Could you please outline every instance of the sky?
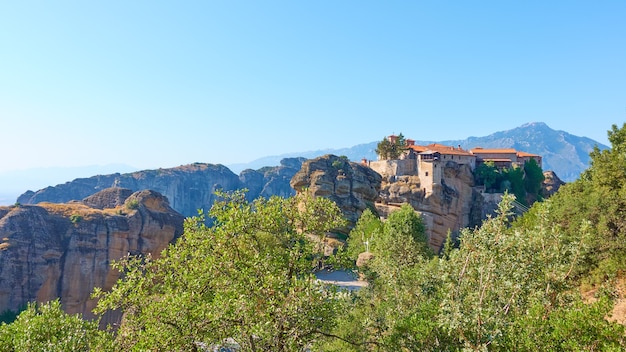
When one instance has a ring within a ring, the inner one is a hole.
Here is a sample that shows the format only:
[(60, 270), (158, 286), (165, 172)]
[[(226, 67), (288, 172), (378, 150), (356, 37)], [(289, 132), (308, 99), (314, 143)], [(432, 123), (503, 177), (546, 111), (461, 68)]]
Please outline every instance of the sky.
[(142, 169), (176, 166), (194, 162), (232, 164), (293, 152), (347, 147), (379, 140), (394, 132), (416, 140), (447, 140), (486, 135), (532, 122), (546, 122), (550, 127), (608, 144), (607, 130), (626, 121), (626, 1), (250, 1), (21, 1), (0, 2), (0, 172), (47, 167), (122, 164)]

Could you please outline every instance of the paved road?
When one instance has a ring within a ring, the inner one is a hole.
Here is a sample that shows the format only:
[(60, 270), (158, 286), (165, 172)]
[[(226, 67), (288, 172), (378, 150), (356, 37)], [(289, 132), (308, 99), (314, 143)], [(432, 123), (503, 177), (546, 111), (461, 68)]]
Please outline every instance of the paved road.
[(334, 271), (323, 270), (315, 273), (316, 277), (321, 281), (327, 283), (336, 285), (342, 288), (345, 288), (349, 290), (357, 290), (367, 285), (367, 282), (359, 280), (355, 274), (351, 272), (338, 270)]

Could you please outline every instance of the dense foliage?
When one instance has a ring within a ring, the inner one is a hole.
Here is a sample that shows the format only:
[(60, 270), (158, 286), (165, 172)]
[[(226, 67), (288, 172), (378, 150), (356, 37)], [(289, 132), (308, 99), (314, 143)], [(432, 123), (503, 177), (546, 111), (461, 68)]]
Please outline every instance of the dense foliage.
[(619, 129), (615, 124), (608, 133), (611, 149), (601, 151), (596, 147), (591, 153), (591, 165), (576, 182), (563, 186), (559, 192), (551, 198), (555, 206), (550, 218), (552, 222), (561, 226), (565, 235), (575, 239), (579, 237), (578, 229), (581, 223), (590, 222), (590, 230), (595, 239), (584, 266), (578, 268), (578, 274), (591, 284), (601, 283), (608, 279), (614, 279), (626, 271), (626, 123)]
[(333, 326), (338, 306), (332, 297), (333, 291), (324, 289), (314, 276), (313, 271), (321, 254), (315, 241), (309, 240), (306, 236), (314, 235), (321, 236), (331, 229), (344, 224), (340, 211), (332, 202), (324, 198), (306, 199), (302, 196), (286, 199), (276, 197), (247, 202), (243, 193), (233, 193), (214, 205), (209, 213), (215, 220), (215, 225), (210, 228), (205, 226), (202, 217), (188, 219), (185, 226), (185, 236), (165, 251), (159, 259), (143, 258), (129, 258), (117, 264), (117, 268), (126, 272), (126, 279), (118, 283), (110, 293), (97, 292), (103, 297), (98, 306), (98, 313), (111, 309), (122, 309), (127, 312), (114, 343), (122, 349), (161, 350), (195, 350), (206, 346), (219, 345), (230, 339), (245, 350), (274, 351), (300, 350), (317, 337), (329, 333)]
[[(580, 242), (560, 235), (558, 228), (549, 223), (550, 202), (538, 204), (534, 214), (536, 220), (528, 226), (512, 226), (510, 213), (512, 197), (507, 195), (500, 206), (498, 216), (486, 221), (480, 229), (463, 231), (459, 248), (446, 250), (442, 257), (434, 257), (424, 249), (423, 243), (414, 242), (400, 232), (393, 243), (375, 246), (373, 239), (371, 248), (373, 257), (362, 271), (369, 277), (370, 285), (345, 302), (347, 314), (340, 317), (336, 333), (344, 339), (330, 341), (321, 346), (323, 350), (353, 351), (384, 350), (498, 350), (507, 351), (620, 349), (624, 347), (624, 326), (606, 321), (604, 317), (610, 309), (609, 296), (602, 296), (596, 303), (584, 304), (572, 278), (575, 266), (580, 265), (592, 239), (586, 226), (580, 229)], [(396, 228), (398, 224), (407, 229), (409, 211), (402, 216), (390, 217), (382, 228)], [(350, 237), (349, 246), (360, 245)], [(380, 228), (370, 224), (369, 228)]]
[(390, 141), (389, 138), (385, 138), (377, 144), (376, 153), (381, 160), (390, 160), (397, 159), (405, 152), (406, 148), (406, 139), (401, 132), (393, 141)]
[(491, 161), (489, 161), (479, 164), (474, 171), (475, 178), (478, 185), (484, 185), (487, 192), (508, 192), (515, 195), (517, 201), (522, 204), (527, 205), (535, 201), (543, 198), (541, 192), (542, 183), (544, 179), (543, 171), (539, 165), (533, 158), (525, 163), (523, 167), (516, 166), (512, 166), (508, 168), (499, 168)]
[[(128, 257), (114, 265), (125, 274), (111, 292), (95, 291), (100, 298), (97, 313), (120, 308), (126, 315), (117, 330), (97, 331), (96, 324), (64, 313), (57, 301), (42, 305), (29, 305), (12, 324), (0, 324), (0, 351), (146, 350), (151, 351), (197, 351), (229, 346), (245, 351), (594, 351), (626, 350), (625, 327), (608, 319), (615, 301), (614, 280), (623, 277), (626, 261), (626, 123), (620, 130), (615, 125), (609, 133), (612, 150), (591, 152), (592, 164), (581, 179), (562, 188), (555, 197), (536, 203), (524, 216), (516, 219), (511, 212), (514, 196), (506, 194), (495, 216), (486, 220), (479, 229), (462, 229), (457, 247), (448, 246), (437, 256), (428, 247), (423, 218), (406, 204), (383, 221), (370, 210), (365, 210), (338, 255), (324, 253), (323, 238), (331, 229), (345, 225), (338, 207), (328, 200), (301, 195), (287, 199), (274, 197), (247, 202), (244, 193), (223, 194), (208, 214), (214, 220), (208, 228), (203, 216), (187, 219), (183, 237), (157, 257)], [(319, 283), (313, 274), (323, 261), (356, 269), (369, 285), (353, 293)], [(535, 193), (539, 178), (538, 166), (531, 163), (528, 168), (497, 172), (508, 177), (511, 188)], [(492, 185), (498, 180), (485, 169), (484, 183)], [(581, 282), (585, 288), (593, 286), (595, 295), (581, 295)]]
[(67, 315), (61, 308), (60, 302), (56, 300), (45, 304), (30, 303), (24, 311), (20, 313), (16, 320), (10, 324), (0, 324), (0, 352), (23, 351), (39, 351), (62, 352), (96, 350), (106, 350), (110, 338), (105, 332), (99, 331), (96, 323), (83, 320), (79, 315)]

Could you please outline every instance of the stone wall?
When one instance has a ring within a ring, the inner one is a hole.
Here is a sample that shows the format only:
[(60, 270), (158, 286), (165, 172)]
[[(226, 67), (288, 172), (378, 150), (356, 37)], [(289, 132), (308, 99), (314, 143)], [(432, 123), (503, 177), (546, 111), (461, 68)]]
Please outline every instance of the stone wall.
[(383, 177), (395, 176), (412, 175), (416, 175), (418, 172), (417, 159), (402, 159), (400, 160), (388, 160), (370, 161), (368, 166), (379, 174)]

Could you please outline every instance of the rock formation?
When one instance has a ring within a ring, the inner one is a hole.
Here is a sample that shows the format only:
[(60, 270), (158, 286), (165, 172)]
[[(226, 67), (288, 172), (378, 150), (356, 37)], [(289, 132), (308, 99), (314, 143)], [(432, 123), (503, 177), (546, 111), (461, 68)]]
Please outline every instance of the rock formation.
[(88, 178), (81, 178), (62, 184), (45, 188), (36, 192), (30, 191), (24, 193), (16, 201), (20, 204), (36, 204), (42, 202), (64, 203), (73, 200), (81, 200), (101, 190), (111, 187), (121, 187), (135, 191), (145, 189), (155, 190), (168, 198), (172, 208), (186, 216), (196, 216), (198, 209), (208, 210), (216, 199), (215, 190), (231, 191), (245, 188), (249, 190), (248, 198), (252, 199), (262, 196), (268, 197), (272, 195), (289, 196), (296, 194), (289, 184), (292, 177), (299, 169), (304, 159), (300, 158), (289, 158), (281, 160), (281, 165), (276, 167), (268, 167), (258, 170), (244, 170), (239, 177), (223, 165), (196, 163), (167, 169), (147, 170), (124, 174), (99, 175)]
[(544, 175), (544, 180), (542, 184), (542, 195), (546, 198), (551, 196), (558, 191), (561, 186), (566, 184), (556, 175), (556, 173), (552, 171), (546, 171), (542, 174)]
[(301, 158), (285, 158), (280, 161), (280, 166), (274, 167), (265, 167), (258, 170), (254, 170), (248, 169), (241, 172), (239, 177), (243, 186), (249, 190), (248, 199), (251, 200), (260, 196), (268, 198), (271, 196), (289, 197), (295, 195), (295, 190), (291, 187), (290, 182), (292, 178), (300, 169), (303, 163), (307, 159)]
[(92, 317), (91, 311), (96, 304), (89, 296), (94, 287), (111, 288), (121, 274), (111, 269), (110, 263), (129, 254), (149, 254), (158, 255), (163, 249), (183, 232), (183, 216), (172, 209), (164, 196), (156, 192), (146, 190), (133, 193), (127, 189), (109, 188), (83, 200), (63, 204), (45, 203), (7, 207), (0, 207), (0, 311), (11, 310), (15, 311), (32, 301), (47, 301), (59, 297), (64, 308), (69, 314), (80, 313), (88, 318)]
[(441, 182), (432, 184), (432, 188), (427, 189), (421, 185), (419, 177), (415, 176), (406, 176), (390, 177), (382, 181), (379, 202), (375, 205), (381, 216), (387, 217), (389, 213), (399, 208), (402, 203), (408, 203), (423, 216), (428, 233), (429, 244), (432, 249), (436, 251), (440, 250), (445, 242), (449, 230), (454, 234), (464, 227), (472, 227), (478, 225), (481, 220), (481, 195), (473, 189), (474, 181), (472, 171), (468, 165), (461, 165), (449, 160), (444, 166)]
[(381, 217), (386, 218), (390, 212), (399, 209), (401, 204), (407, 203), (422, 214), (426, 224), (430, 247), (437, 251), (443, 247), (449, 228), (453, 233), (463, 227), (478, 225), (481, 220), (480, 194), (474, 190), (474, 178), (469, 166), (450, 161), (444, 165), (442, 181), (427, 188), (421, 186), (419, 176), (391, 176), (384, 178), (369, 167), (351, 162), (331, 154), (304, 162), (300, 171), (292, 178), (291, 186), (298, 192), (308, 191), (315, 196), (327, 197), (337, 203), (352, 225), (356, 223), (363, 210), (373, 206)]
[[(314, 196), (326, 197), (334, 201), (342, 211), (350, 223), (354, 225), (364, 210), (369, 207), (373, 207), (379, 192), (381, 181), (381, 176), (367, 166), (351, 162), (344, 158), (333, 155), (327, 155), (303, 162), (301, 169), (291, 179), (291, 186), (298, 192), (309, 192)], [(347, 228), (342, 231), (347, 232)]]

